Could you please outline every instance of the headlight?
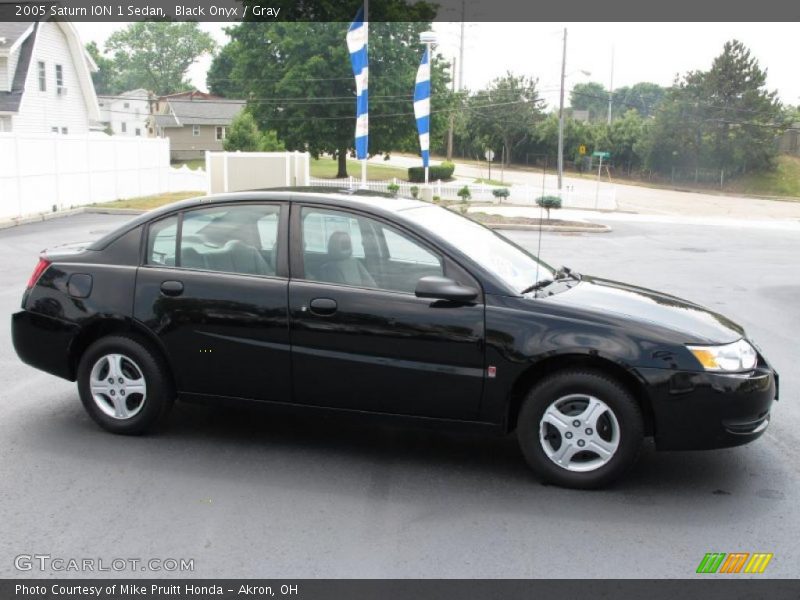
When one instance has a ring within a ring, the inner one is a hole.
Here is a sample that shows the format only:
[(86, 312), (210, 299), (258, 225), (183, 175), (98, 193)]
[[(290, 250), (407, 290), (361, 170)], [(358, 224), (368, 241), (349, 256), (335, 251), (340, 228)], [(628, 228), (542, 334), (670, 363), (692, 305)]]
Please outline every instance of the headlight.
[(741, 371), (752, 370), (757, 365), (757, 352), (746, 340), (742, 339), (734, 343), (718, 346), (687, 346), (692, 353), (706, 370), (715, 371)]

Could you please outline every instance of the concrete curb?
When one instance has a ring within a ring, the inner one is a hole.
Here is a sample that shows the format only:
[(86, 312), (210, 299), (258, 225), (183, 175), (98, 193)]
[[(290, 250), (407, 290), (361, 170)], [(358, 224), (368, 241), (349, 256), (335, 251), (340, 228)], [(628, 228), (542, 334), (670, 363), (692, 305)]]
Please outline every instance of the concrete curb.
[(85, 213), (94, 214), (127, 215), (138, 215), (147, 211), (137, 209), (115, 208), (106, 208), (90, 206), (49, 213), (43, 213), (16, 219), (0, 221), (0, 230), (22, 225), (46, 221)]
[[(540, 227), (542, 231), (551, 232), (561, 232), (565, 233), (569, 232), (580, 233), (608, 233), (613, 230), (607, 225), (602, 225), (598, 227), (565, 226), (551, 225), (544, 225)], [(536, 225), (521, 224), (483, 223), (490, 229), (503, 230), (539, 231), (540, 226)]]

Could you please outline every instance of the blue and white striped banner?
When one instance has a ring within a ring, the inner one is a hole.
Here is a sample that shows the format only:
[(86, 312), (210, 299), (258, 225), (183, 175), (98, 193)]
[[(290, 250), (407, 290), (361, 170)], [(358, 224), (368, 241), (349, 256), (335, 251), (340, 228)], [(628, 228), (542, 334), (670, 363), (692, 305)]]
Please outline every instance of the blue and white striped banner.
[(359, 10), (350, 26), (346, 39), (356, 83), (357, 100), (356, 108), (355, 146), (357, 159), (362, 160), (368, 158), (368, 132), (369, 128), (368, 115), (368, 23), (364, 21), (364, 10), (362, 6)]
[(420, 142), (420, 146), (423, 163), (423, 167), (429, 167), (429, 140), (430, 118), (430, 97), (431, 93), (430, 82), (430, 73), (429, 50), (426, 48), (420, 65), (417, 74), (414, 95), (414, 110)]

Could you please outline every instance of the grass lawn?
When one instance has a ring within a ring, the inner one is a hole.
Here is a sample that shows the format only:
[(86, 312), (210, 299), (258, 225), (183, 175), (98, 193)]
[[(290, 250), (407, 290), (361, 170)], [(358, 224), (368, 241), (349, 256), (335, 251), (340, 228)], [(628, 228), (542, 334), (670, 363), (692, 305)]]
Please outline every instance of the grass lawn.
[(779, 156), (776, 170), (771, 172), (746, 175), (731, 182), (725, 189), (735, 193), (794, 198), (800, 199), (800, 157), (785, 155)]
[(192, 170), (205, 170), (205, 158), (202, 159), (195, 159), (179, 161), (174, 161), (170, 163), (173, 168), (179, 168), (185, 165)]
[[(375, 181), (380, 181), (389, 180), (393, 178), (403, 181), (407, 181), (408, 174), (407, 169), (396, 167), (380, 165), (373, 163), (368, 163), (367, 170), (367, 174), (368, 180)], [(334, 159), (324, 157), (316, 160), (312, 159), (310, 165), (310, 175), (313, 177), (334, 179), (337, 173), (339, 163)], [(354, 160), (348, 160), (347, 163), (348, 174), (356, 178), (360, 178), (361, 174), (361, 162)]]
[(483, 178), (479, 178), (474, 180), (474, 184), (482, 184), (496, 186), (505, 187), (509, 187), (513, 185), (510, 183), (505, 183), (499, 180)]
[(189, 198), (206, 195), (202, 191), (188, 191), (186, 192), (177, 192), (127, 199), (95, 204), (94, 206), (100, 208), (125, 208), (147, 210), (159, 207), (166, 204)]

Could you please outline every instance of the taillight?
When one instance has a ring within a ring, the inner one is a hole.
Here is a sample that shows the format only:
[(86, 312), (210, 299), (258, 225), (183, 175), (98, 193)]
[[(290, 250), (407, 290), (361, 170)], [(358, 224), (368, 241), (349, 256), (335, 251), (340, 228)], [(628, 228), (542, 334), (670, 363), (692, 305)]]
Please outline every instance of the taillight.
[(44, 258), (40, 258), (27, 284), (26, 289), (27, 291), (34, 287), (41, 276), (46, 270), (50, 265), (52, 263)]

